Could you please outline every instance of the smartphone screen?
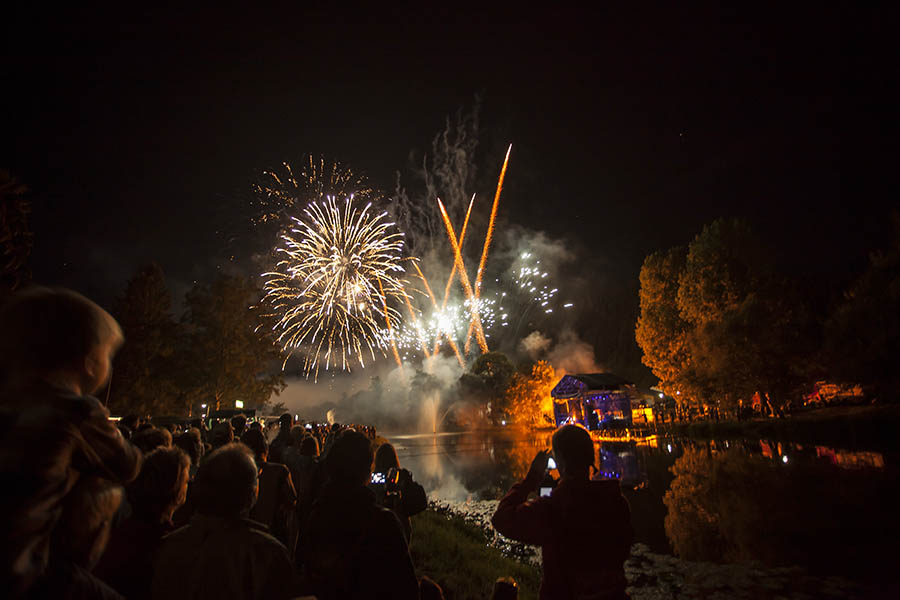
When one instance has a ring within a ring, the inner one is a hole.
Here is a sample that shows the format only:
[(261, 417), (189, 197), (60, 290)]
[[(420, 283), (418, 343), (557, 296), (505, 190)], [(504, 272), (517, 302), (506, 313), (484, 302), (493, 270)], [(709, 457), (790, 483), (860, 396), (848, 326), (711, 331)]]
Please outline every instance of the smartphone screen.
[(547, 468), (550, 469), (556, 469), (557, 467), (556, 461), (555, 461), (553, 457), (549, 457), (548, 459)]
[(373, 484), (384, 484), (386, 480), (385, 479), (385, 473), (374, 472), (376, 473), (372, 473), (371, 482)]
[(540, 496), (550, 496), (552, 491), (552, 488), (548, 487), (541, 487), (540, 490)]

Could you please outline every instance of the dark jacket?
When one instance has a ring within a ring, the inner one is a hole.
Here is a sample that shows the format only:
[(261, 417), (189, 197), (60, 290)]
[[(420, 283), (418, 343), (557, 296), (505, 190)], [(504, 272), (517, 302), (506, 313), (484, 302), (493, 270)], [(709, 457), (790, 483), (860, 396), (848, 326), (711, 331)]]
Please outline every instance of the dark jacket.
[(401, 526), (393, 513), (376, 505), (373, 492), (365, 487), (346, 487), (328, 483), (322, 489), (300, 538), (303, 563), (303, 591), (322, 600), (363, 598), (370, 599), (418, 599), (418, 584)]
[(515, 485), (501, 501), (491, 521), (495, 529), (506, 537), (529, 544), (540, 545), (542, 549), (543, 575), (540, 593), (542, 599), (594, 598), (599, 599), (625, 598), (626, 582), (623, 565), (629, 554), (633, 532), (630, 522), (630, 509), (620, 491), (618, 480), (593, 481), (576, 479), (562, 479), (550, 496), (527, 501), (528, 494), (538, 489), (541, 479), (530, 477)]
[(171, 524), (155, 523), (131, 515), (112, 531), (107, 547), (100, 561), (93, 571), (96, 576), (129, 600), (141, 600), (150, 598), (154, 559), (162, 543), (163, 537), (172, 530)]
[(283, 600), (294, 596), (292, 569), (285, 547), (265, 531), (265, 526), (247, 519), (217, 517), (197, 513), (188, 525), (171, 533), (165, 537), (154, 564), (152, 588), (152, 598), (162, 600)]
[(77, 395), (43, 384), (37, 384), (30, 388), (4, 393), (0, 399), (0, 476), (5, 484), (0, 499), (0, 514), (5, 515), (0, 524), (0, 589), (24, 591), (44, 570), (49, 560), (51, 534), (60, 517), (65, 497), (82, 476), (100, 477), (124, 484), (136, 477), (141, 465), (141, 452), (124, 439), (114, 423), (109, 420), (107, 411), (94, 397)]
[(261, 464), (258, 483), (259, 489), (257, 501), (250, 514), (251, 519), (265, 525), (270, 533), (285, 545), (292, 557), (296, 545), (297, 531), (295, 508), (297, 497), (289, 469), (283, 464), (265, 462)]

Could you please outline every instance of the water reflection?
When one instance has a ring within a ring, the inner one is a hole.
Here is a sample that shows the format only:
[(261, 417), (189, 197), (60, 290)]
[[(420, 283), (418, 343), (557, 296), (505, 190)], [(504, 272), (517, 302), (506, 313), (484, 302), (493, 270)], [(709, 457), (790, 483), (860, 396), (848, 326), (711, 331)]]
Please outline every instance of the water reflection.
[[(657, 552), (673, 552), (687, 559), (735, 562), (757, 561), (770, 565), (801, 564), (816, 572), (868, 576), (894, 554), (890, 544), (900, 535), (900, 518), (894, 510), (900, 500), (896, 460), (876, 451), (846, 450), (824, 446), (782, 443), (766, 440), (734, 440), (697, 442), (666, 437), (638, 441), (597, 442), (597, 477), (619, 478), (631, 507), (636, 539)], [(392, 437), (402, 464), (411, 470), (433, 498), (449, 501), (497, 499), (524, 476), (536, 451), (550, 447), (550, 431), (531, 434), (502, 431)]]
[(900, 522), (894, 509), (900, 496), (896, 476), (885, 469), (884, 455), (874, 452), (850, 452), (819, 447), (763, 442), (688, 444), (671, 469), (674, 478), (663, 500), (667, 510), (664, 522), (666, 533), (676, 555), (693, 560), (736, 562), (759, 561), (767, 565), (804, 565), (814, 572), (866, 577), (877, 575), (884, 557), (891, 555), (894, 541), (900, 533)]

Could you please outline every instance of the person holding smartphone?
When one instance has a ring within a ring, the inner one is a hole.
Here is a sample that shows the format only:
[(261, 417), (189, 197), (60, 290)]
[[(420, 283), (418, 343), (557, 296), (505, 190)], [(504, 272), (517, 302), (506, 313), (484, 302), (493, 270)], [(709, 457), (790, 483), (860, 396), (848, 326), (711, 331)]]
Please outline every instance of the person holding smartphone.
[[(623, 565), (629, 554), (633, 533), (630, 521), (630, 510), (616, 480), (591, 481), (589, 472), (594, 466), (594, 448), (592, 439), (586, 430), (576, 425), (566, 425), (556, 431), (552, 438), (552, 458), (549, 451), (541, 451), (536, 455), (524, 480), (514, 485), (500, 502), (492, 518), (494, 528), (508, 538), (529, 544), (538, 545), (542, 547), (542, 579), (540, 599), (594, 598), (624, 599), (626, 583)], [(560, 474), (559, 484), (548, 494), (529, 501), (529, 494), (538, 491), (547, 474), (549, 460), (554, 459)]]
[(409, 543), (411, 536), (411, 526), (410, 517), (423, 511), (427, 506), (427, 497), (423, 487), (414, 480), (409, 470), (400, 468), (399, 461), (395, 448), (390, 443), (386, 442), (379, 446), (375, 454), (374, 467), (369, 487), (375, 493), (377, 504), (393, 511), (400, 521), (407, 543)]

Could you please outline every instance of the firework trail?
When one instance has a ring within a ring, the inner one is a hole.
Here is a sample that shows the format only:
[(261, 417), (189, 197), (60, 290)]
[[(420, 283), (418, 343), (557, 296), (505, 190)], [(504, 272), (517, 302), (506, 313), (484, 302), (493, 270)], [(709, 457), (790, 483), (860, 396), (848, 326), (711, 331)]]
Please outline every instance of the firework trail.
[[(507, 168), (508, 161), (512, 146), (510, 143), (501, 170), (492, 207), (486, 235), (480, 261), (476, 274), (476, 280), (474, 290), (475, 301), (480, 298), (483, 276), (488, 254), (492, 239), (497, 212), (504, 179)], [(473, 329), (476, 325), (474, 316), (469, 326), (465, 342), (465, 352), (468, 354), (470, 347), (470, 342)]]
[[(450, 292), (457, 268), (455, 260), (445, 287), (445, 291), (441, 307), (442, 312), (446, 308)], [(459, 245), (462, 249), (471, 212), (476, 194), (473, 194), (466, 213), (461, 230), (459, 240)], [(433, 353), (437, 353), (440, 347), (441, 339), (439, 336), (435, 342)], [(453, 348), (460, 360), (458, 349)], [(453, 340), (448, 337), (448, 341), (453, 345)]]
[[(273, 270), (264, 274), (264, 302), (270, 307), (277, 339), (286, 357), (285, 364), (292, 354), (302, 349), (304, 354), (304, 374), (317, 376), (323, 361), (325, 370), (336, 366), (349, 371), (353, 359), (364, 367), (366, 353), (375, 359), (377, 353), (385, 355), (387, 347), (392, 347), (394, 356), (399, 360), (393, 341), (391, 322), (401, 323), (400, 313), (392, 307), (406, 297), (403, 282), (397, 277), (404, 271), (401, 265), (402, 234), (392, 232), (393, 223), (385, 221), (386, 213), (376, 215), (371, 212), (371, 202), (361, 209), (354, 204), (354, 196), (339, 202), (333, 196), (310, 204), (303, 210), (304, 218), (293, 218), (293, 227), (281, 236), (283, 244), (275, 251), (279, 261)], [(383, 334), (386, 324), (389, 334)]]
[(447, 234), (454, 252), (455, 263), (465, 292), (468, 299), (471, 318), (474, 324), (476, 338), (479, 346), (484, 353), (488, 352), (487, 344), (478, 310), (477, 300), (474, 296), (470, 282), (465, 270), (460, 248), (453, 228), (442, 202), (438, 198), (438, 203)]

